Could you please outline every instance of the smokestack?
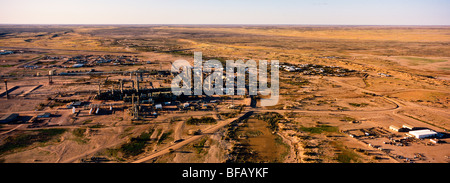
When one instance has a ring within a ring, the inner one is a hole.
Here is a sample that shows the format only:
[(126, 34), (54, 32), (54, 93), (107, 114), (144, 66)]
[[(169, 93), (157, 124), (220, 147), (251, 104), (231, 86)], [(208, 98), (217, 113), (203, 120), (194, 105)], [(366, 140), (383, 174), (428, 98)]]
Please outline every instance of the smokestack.
[(100, 88), (101, 86), (101, 82), (99, 80), (98, 87), (98, 94), (99, 96), (101, 92)]
[(141, 108), (140, 103), (140, 98), (138, 94), (137, 99), (137, 103), (136, 112), (137, 116), (139, 116), (139, 112)]
[(122, 95), (123, 93), (123, 81), (124, 80), (120, 79), (120, 88)]
[(139, 76), (137, 72), (136, 75), (136, 92), (139, 93)]
[(49, 72), (48, 78), (49, 76), (49, 85), (53, 84), (52, 78), (53, 72), (51, 69)]

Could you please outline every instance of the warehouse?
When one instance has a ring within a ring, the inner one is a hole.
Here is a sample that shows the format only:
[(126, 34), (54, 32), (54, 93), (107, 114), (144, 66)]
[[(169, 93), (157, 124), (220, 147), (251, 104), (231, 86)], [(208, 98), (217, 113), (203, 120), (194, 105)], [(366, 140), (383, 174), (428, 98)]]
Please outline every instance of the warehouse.
[(438, 133), (429, 129), (426, 129), (422, 130), (418, 130), (410, 131), (409, 134), (410, 135), (415, 137), (416, 138), (420, 139), (424, 138), (433, 137), (437, 135), (438, 135)]

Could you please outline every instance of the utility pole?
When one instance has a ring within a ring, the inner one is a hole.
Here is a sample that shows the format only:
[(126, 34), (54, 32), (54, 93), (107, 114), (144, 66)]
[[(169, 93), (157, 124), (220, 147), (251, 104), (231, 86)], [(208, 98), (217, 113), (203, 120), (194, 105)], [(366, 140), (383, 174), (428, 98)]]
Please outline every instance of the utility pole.
[(6, 93), (6, 99), (9, 99), (8, 90), (7, 84), (7, 80), (5, 78), (4, 80)]
[(139, 112), (141, 108), (140, 105), (140, 97), (141, 96), (137, 95), (137, 99), (136, 112), (136, 116), (138, 120), (139, 118)]

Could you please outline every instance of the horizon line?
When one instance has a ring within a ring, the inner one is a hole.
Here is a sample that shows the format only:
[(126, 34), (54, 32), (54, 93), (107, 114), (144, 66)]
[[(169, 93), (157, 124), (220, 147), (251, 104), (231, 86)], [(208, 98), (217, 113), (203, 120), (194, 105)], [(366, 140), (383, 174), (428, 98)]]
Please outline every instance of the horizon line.
[(268, 24), (250, 23), (246, 24), (242, 23), (228, 24), (221, 24), (223, 23), (214, 24), (204, 23), (206, 24), (200, 23), (189, 23), (185, 24), (171, 23), (166, 23), (162, 24), (158, 23), (129, 23), (131, 24), (123, 23), (94, 23), (96, 24), (89, 23), (83, 24), (85, 23), (0, 23), (0, 25), (106, 25), (104, 26), (111, 25), (241, 25), (239, 26), (246, 25), (264, 26), (271, 25), (294, 25), (315, 26), (450, 26), (450, 24), (289, 24), (285, 23), (275, 24), (277, 23), (272, 24)]

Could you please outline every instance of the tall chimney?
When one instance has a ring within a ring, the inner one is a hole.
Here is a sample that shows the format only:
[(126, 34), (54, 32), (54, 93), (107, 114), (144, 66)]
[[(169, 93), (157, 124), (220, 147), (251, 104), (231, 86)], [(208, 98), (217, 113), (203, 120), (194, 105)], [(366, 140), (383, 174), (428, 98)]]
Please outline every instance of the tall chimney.
[(120, 79), (120, 88), (122, 95), (123, 93), (123, 81), (124, 80)]
[(51, 69), (49, 72), (48, 78), (49, 76), (49, 85), (53, 84), (52, 78), (53, 72)]
[(98, 87), (98, 94), (99, 96), (101, 92), (100, 88), (101, 86), (101, 82), (99, 80)]
[(139, 76), (137, 72), (136, 75), (136, 92), (139, 93)]

